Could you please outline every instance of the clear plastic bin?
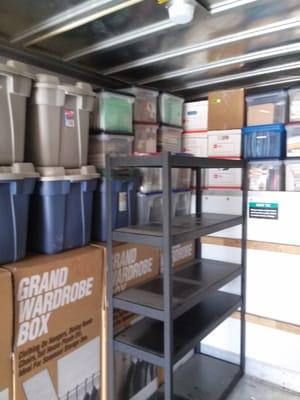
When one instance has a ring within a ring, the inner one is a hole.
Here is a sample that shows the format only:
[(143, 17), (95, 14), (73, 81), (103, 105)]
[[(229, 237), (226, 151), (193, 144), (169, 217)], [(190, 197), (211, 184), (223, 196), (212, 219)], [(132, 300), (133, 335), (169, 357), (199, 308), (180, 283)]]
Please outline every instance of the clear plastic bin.
[(123, 92), (129, 93), (135, 96), (134, 111), (133, 118), (135, 122), (138, 122), (154, 124), (157, 122), (157, 100), (159, 93), (158, 91), (151, 90), (137, 87), (133, 86), (134, 87), (122, 89), (122, 93)]
[(288, 91), (289, 97), (289, 122), (300, 122), (300, 87), (296, 87), (294, 88), (293, 88)]
[(250, 127), (243, 128), (244, 142), (244, 159), (269, 159), (273, 158), (278, 159), (284, 158), (286, 153), (286, 134), (285, 129), (283, 124), (275, 124), (271, 125), (262, 125)]
[(165, 125), (161, 125), (158, 131), (158, 150), (161, 151), (169, 151), (174, 153), (178, 153), (182, 151), (182, 134), (183, 130), (179, 128), (169, 126)]
[(152, 125), (136, 123), (134, 125), (134, 150), (135, 152), (144, 153), (155, 153), (157, 150), (157, 132), (158, 126), (156, 125)]
[(299, 192), (300, 190), (300, 161), (296, 160), (285, 160), (285, 190), (288, 191), (292, 191)]
[(159, 96), (159, 107), (160, 123), (167, 124), (175, 126), (182, 127), (183, 121), (183, 107), (184, 99), (180, 97), (166, 93), (161, 93)]
[(133, 95), (111, 91), (104, 90), (97, 93), (97, 100), (95, 106), (93, 122), (93, 129), (94, 133), (99, 133), (99, 131), (103, 131), (111, 133), (116, 133), (133, 134), (133, 107), (135, 99)]
[(88, 160), (89, 164), (94, 165), (98, 168), (105, 168), (106, 164), (106, 155), (108, 154), (112, 156), (127, 156), (132, 154), (133, 136), (120, 135), (108, 134), (104, 133), (102, 134), (94, 135), (90, 135), (89, 140), (89, 151)]
[(1, 123), (0, 130), (1, 143), (0, 150), (0, 165), (10, 165), (14, 163), (20, 163), (24, 161), (25, 132), (26, 118), (26, 105), (27, 99), (30, 95), (33, 77), (33, 75), (29, 74), (28, 69), (26, 65), (16, 61), (10, 60), (5, 64), (0, 64), (0, 119)]
[(45, 167), (62, 166), (68, 168), (77, 168), (87, 164), (89, 126), (90, 114), (93, 109), (95, 95), (90, 84), (79, 82), (74, 85), (60, 85), (58, 78), (52, 75), (38, 74), (33, 89), (33, 93), (30, 104), (28, 137), (26, 143), (26, 156), (27, 160), (32, 162), (39, 167)]
[(287, 143), (286, 156), (289, 157), (299, 157), (300, 155), (300, 123), (292, 123), (294, 124), (289, 124), (285, 126), (287, 140), (286, 138)]
[(254, 125), (270, 124), (281, 123), (285, 123), (287, 118), (287, 92), (284, 90), (280, 90), (257, 94), (250, 95), (246, 97), (247, 107), (247, 126)]
[[(157, 192), (162, 191), (162, 172), (161, 168), (140, 168), (141, 180), (140, 192), (145, 193)], [(191, 185), (191, 169), (183, 168), (172, 168), (172, 189), (189, 189)]]
[[(156, 223), (161, 224), (163, 220), (163, 197), (162, 193), (153, 193), (149, 194), (137, 193), (138, 205), (138, 224), (149, 224)], [(190, 190), (185, 191), (174, 191), (172, 194), (172, 217), (180, 216), (189, 215), (191, 211), (191, 202), (192, 196)]]
[(283, 162), (278, 160), (274, 160), (270, 161), (264, 161), (250, 162), (248, 165), (248, 186), (250, 191), (281, 191), (283, 188)]

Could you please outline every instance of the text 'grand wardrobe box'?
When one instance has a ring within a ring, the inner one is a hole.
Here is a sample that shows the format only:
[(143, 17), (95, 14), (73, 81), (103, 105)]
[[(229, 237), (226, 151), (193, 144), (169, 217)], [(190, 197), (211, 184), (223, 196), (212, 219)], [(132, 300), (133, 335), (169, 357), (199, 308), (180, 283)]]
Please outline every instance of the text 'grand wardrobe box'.
[(5, 266), (10, 273), (14, 284), (14, 338), (13, 349), (14, 355), (13, 370), (14, 400), (79, 400), (89, 398), (100, 399), (101, 317), (103, 268), (101, 268), (102, 250), (90, 247), (86, 247), (51, 256), (39, 255), (31, 256), (20, 262)]
[(0, 308), (1, 324), (0, 347), (0, 400), (12, 400), (12, 363), (11, 365), (12, 357), (12, 346), (11, 348), (13, 331), (13, 312), (12, 289), (12, 282), (10, 273), (4, 269), (0, 269)]

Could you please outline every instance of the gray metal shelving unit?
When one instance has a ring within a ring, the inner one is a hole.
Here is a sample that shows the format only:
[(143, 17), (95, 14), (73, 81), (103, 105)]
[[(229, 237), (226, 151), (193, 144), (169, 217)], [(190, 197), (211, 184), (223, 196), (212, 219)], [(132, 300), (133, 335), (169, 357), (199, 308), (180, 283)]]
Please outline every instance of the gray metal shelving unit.
[[(108, 234), (108, 253), (109, 349), (109, 399), (114, 400), (114, 351), (121, 351), (153, 364), (164, 368), (164, 384), (153, 397), (153, 400), (159, 399), (214, 400), (224, 399), (243, 375), (245, 366), (245, 319), (246, 273), (247, 169), (244, 160), (232, 160), (210, 159), (163, 153), (156, 156), (136, 156), (107, 158)], [(136, 225), (112, 230), (112, 170), (121, 167), (161, 167), (163, 178), (163, 223), (152, 225)], [(113, 241), (140, 243), (156, 246), (162, 249), (164, 270), (162, 274), (152, 280), (137, 287), (113, 295), (113, 276), (112, 263)], [(218, 214), (202, 213), (201, 200), (201, 172), (202, 168), (241, 168), (243, 172), (243, 210), (241, 216)], [(241, 316), (240, 343), (240, 361), (238, 365), (203, 354), (199, 343), (222, 322), (239, 308)], [(201, 236), (242, 224), (241, 255), (241, 264), (237, 264), (205, 259), (201, 258)], [(196, 171), (196, 214), (182, 217), (171, 218), (172, 197), (171, 168), (191, 168)], [(188, 240), (196, 240), (196, 260), (176, 269), (172, 269), (172, 246)], [(115, 308), (135, 313), (144, 317), (120, 333), (114, 335), (113, 318)], [(241, 277), (241, 295), (236, 295), (223, 292), (218, 290), (236, 277)], [(172, 366), (192, 349), (196, 349), (192, 358), (174, 372)]]

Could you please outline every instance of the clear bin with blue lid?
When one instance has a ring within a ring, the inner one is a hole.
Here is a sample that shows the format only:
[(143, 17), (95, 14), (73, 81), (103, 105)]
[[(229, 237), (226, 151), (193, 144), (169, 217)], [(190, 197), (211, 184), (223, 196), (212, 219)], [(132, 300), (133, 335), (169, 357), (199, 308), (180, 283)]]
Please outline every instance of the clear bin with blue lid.
[[(136, 173), (124, 172), (115, 172), (112, 177), (112, 221), (113, 229), (119, 228), (135, 224), (136, 222), (137, 199), (136, 198), (138, 186), (138, 177)], [(107, 179), (104, 175), (97, 184), (97, 188), (94, 196), (93, 213), (92, 236), (93, 240), (98, 241), (107, 241), (108, 219), (107, 190)]]
[(281, 159), (285, 157), (286, 149), (286, 133), (285, 128), (283, 124), (274, 124), (270, 125), (262, 125), (254, 126), (243, 128), (244, 154), (244, 159)]
[(247, 125), (271, 124), (280, 123), (285, 123), (287, 119), (287, 110), (288, 98), (286, 90), (279, 90), (277, 91), (273, 91), (249, 95), (246, 97), (247, 107)]
[(113, 157), (120, 156), (128, 156), (132, 154), (132, 150), (134, 138), (133, 136), (125, 135), (120, 135), (104, 133), (99, 134), (94, 134), (89, 136), (89, 141), (88, 164), (94, 165), (98, 168), (105, 168), (106, 164), (106, 155), (108, 154)]
[(52, 254), (58, 253), (70, 249), (87, 245), (90, 241), (91, 237), (92, 209), (93, 197), (99, 176), (94, 166), (84, 166), (79, 169), (65, 169), (62, 167), (47, 167), (37, 168), (40, 174), (40, 178), (36, 185), (35, 191), (31, 201), (29, 231), (29, 246), (30, 250), (41, 253)]
[[(160, 193), (138, 193), (137, 197), (138, 203), (138, 223), (143, 225), (144, 224), (161, 224), (163, 220), (163, 195), (160, 191)], [(192, 199), (190, 190), (180, 190), (172, 192), (172, 218), (179, 216), (189, 215), (191, 211), (191, 199)]]
[(157, 124), (157, 99), (160, 92), (156, 91), (136, 86), (133, 86), (129, 88), (122, 89), (122, 92), (131, 94), (135, 96), (134, 108), (133, 119), (135, 122), (142, 123)]
[(284, 172), (284, 167), (283, 161), (279, 160), (272, 160), (268, 161), (255, 161), (249, 162), (248, 167), (248, 187), (250, 191), (279, 191), (283, 190)]
[(166, 124), (172, 125), (178, 127), (182, 127), (183, 123), (183, 107), (184, 99), (180, 97), (167, 93), (161, 93), (159, 96), (159, 114), (161, 123)]
[(285, 190), (287, 191), (291, 191), (300, 192), (300, 160), (286, 160), (284, 161), (285, 165)]
[(135, 99), (134, 95), (107, 90), (102, 90), (96, 94), (96, 99), (93, 120), (93, 125), (92, 129), (95, 133), (99, 133), (101, 131), (112, 133), (133, 134), (133, 107)]
[[(162, 169), (153, 167), (151, 168), (144, 167), (139, 169), (141, 177), (140, 191), (143, 193), (159, 192), (162, 191)], [(185, 168), (172, 168), (172, 189), (190, 189), (191, 185), (191, 176), (192, 174), (191, 169)]]
[(0, 264), (15, 262), (25, 257), (26, 253), (29, 209), (30, 201), (38, 175), (35, 171), (33, 165), (29, 163), (16, 163), (9, 167), (0, 167), (0, 219), (1, 223), (0, 238)]
[(22, 163), (24, 160), (25, 134), (26, 118), (26, 109), (27, 100), (30, 96), (33, 78), (33, 75), (29, 73), (28, 68), (25, 64), (13, 60), (9, 60), (4, 64), (0, 64), (0, 122), (1, 120), (0, 131), (1, 142), (0, 151), (0, 165), (11, 165), (14, 163)]

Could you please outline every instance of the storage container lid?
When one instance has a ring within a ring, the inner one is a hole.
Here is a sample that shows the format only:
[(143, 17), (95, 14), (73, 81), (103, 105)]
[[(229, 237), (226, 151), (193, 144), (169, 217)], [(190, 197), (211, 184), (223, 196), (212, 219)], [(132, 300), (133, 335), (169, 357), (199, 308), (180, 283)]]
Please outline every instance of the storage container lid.
[(251, 167), (253, 168), (258, 167), (256, 168), (270, 167), (275, 166), (273, 167), (278, 167), (283, 166), (283, 162), (282, 160), (278, 160), (274, 159), (276, 160), (264, 160), (250, 161), (248, 162), (250, 169)]
[(40, 180), (43, 181), (81, 181), (99, 178), (100, 174), (96, 172), (96, 168), (93, 166), (82, 166), (81, 168), (75, 169), (66, 169), (63, 167), (43, 167), (37, 168), (41, 176)]
[(182, 102), (182, 104), (184, 103), (185, 99), (179, 96), (172, 94), (171, 94), (167, 92), (160, 92), (160, 97), (169, 97), (177, 100)]
[(134, 135), (123, 134), (117, 135), (119, 134), (114, 134), (103, 132), (102, 132), (98, 134), (93, 134), (89, 136), (90, 139), (93, 138), (100, 141), (106, 141), (110, 140), (119, 139), (128, 141), (132, 142), (134, 139)]
[(172, 132), (176, 131), (176, 133), (181, 133), (183, 132), (183, 128), (174, 126), (173, 125), (161, 124), (159, 127), (159, 131), (161, 132), (165, 130), (174, 131)]
[(34, 75), (29, 72), (28, 67), (26, 64), (13, 60), (9, 60), (4, 64), (0, 64), (0, 73), (2, 72), (6, 74), (8, 74), (19, 75), (33, 80), (34, 79)]
[(231, 130), (212, 130), (208, 131), (208, 135), (235, 135), (243, 133), (241, 129), (233, 129)]
[(80, 95), (91, 96), (95, 97), (96, 95), (93, 91), (91, 85), (87, 83), (83, 82), (78, 82), (74, 85), (62, 85), (60, 86), (64, 89), (67, 94), (74, 95)]
[(11, 166), (4, 166), (0, 167), (0, 179), (1, 181), (6, 180), (19, 180), (29, 178), (38, 178), (40, 174), (36, 172), (32, 163), (15, 163)]
[(142, 87), (136, 86), (130, 86), (132, 87), (124, 88), (120, 89), (121, 92), (135, 95), (136, 96), (147, 96), (158, 97), (159, 93), (158, 91), (152, 90), (147, 88), (147, 89)]
[(245, 127), (241, 131), (245, 134), (249, 134), (255, 132), (275, 131), (279, 131), (279, 133), (283, 133), (285, 132), (285, 128), (284, 124), (278, 123), (280, 124), (273, 124), (261, 125), (257, 125)]
[(47, 74), (36, 74), (35, 79), (34, 87), (39, 88), (52, 88), (57, 89), (61, 88), (59, 86), (60, 82), (58, 77), (53, 75)]
[(274, 99), (274, 97), (278, 97), (285, 98), (287, 97), (287, 92), (284, 90), (275, 90), (273, 91), (272, 91), (260, 93), (248, 95), (246, 97), (246, 101), (254, 101), (256, 100), (260, 102), (261, 101), (269, 101), (270, 99)]
[(111, 97), (109, 96), (119, 97), (123, 99), (133, 103), (135, 99), (135, 95), (128, 93), (123, 93), (118, 91), (103, 89), (96, 93), (97, 96), (102, 97)]

